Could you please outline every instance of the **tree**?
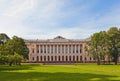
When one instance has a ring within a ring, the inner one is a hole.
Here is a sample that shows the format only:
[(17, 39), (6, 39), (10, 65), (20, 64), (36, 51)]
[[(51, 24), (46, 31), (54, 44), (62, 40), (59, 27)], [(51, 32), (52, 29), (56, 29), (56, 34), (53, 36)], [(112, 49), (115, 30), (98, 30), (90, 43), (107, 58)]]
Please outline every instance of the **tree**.
[(1, 39), (0, 44), (0, 63), (4, 64), (8, 63), (11, 67), (13, 65), (11, 64), (20, 65), (21, 61), (21, 60), (29, 58), (28, 57), (28, 55), (29, 51), (23, 39), (16, 36), (15, 36), (11, 39), (5, 34), (1, 33), (3, 34), (0, 34), (0, 41)]
[[(88, 50), (93, 56), (93, 58), (97, 59), (97, 64), (99, 65), (102, 58), (104, 61), (104, 57), (105, 59), (107, 55), (108, 58), (109, 64), (113, 57), (114, 59), (115, 64), (117, 64), (119, 53), (120, 55), (120, 51), (117, 49), (120, 49), (120, 29), (116, 27), (112, 27), (106, 32), (107, 31), (103, 31), (96, 33), (94, 33), (91, 37), (89, 43), (87, 44), (89, 48), (89, 51), (87, 48), (87, 52)], [(85, 49), (86, 51), (86, 48)]]
[[(9, 52), (10, 54), (14, 54), (14, 52), (15, 52), (23, 56), (24, 59), (27, 59), (28, 57), (29, 50), (28, 49), (26, 45), (25, 44), (24, 40), (23, 39), (16, 36), (15, 35), (12, 39), (7, 42), (7, 46), (9, 50), (10, 48)], [(12, 49), (11, 50), (11, 48), (12, 48)]]
[(19, 54), (15, 53), (13, 54), (9, 54), (7, 57), (8, 62), (9, 66), (12, 66), (12, 64), (19, 65), (20, 65), (21, 61), (23, 60), (23, 56)]
[(92, 53), (93, 58), (97, 60), (97, 64), (100, 65), (101, 60), (104, 60), (107, 50), (106, 45), (107, 45), (106, 40), (107, 42), (107, 35), (105, 31), (100, 31), (102, 32), (95, 33), (91, 36), (90, 41), (87, 42), (87, 48), (84, 49), (87, 50), (91, 55)]
[(5, 33), (0, 33), (0, 44), (2, 44), (6, 42), (6, 41), (10, 39)]
[(120, 47), (119, 42), (120, 44), (120, 29), (119, 29), (116, 27), (112, 27), (107, 31), (109, 38), (109, 43), (112, 48), (111, 51), (112, 49), (111, 54), (113, 54), (115, 65), (117, 64), (118, 58), (118, 52), (119, 54), (118, 49)]
[(10, 39), (6, 34), (2, 33), (0, 35), (0, 63), (5, 64), (6, 62), (6, 55), (8, 54), (6, 48), (6, 42)]

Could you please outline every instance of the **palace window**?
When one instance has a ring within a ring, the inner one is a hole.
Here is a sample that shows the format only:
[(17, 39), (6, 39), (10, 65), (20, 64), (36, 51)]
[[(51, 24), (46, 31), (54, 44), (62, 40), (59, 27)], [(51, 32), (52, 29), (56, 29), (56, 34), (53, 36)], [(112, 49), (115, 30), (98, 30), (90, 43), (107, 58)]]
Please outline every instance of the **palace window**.
[(55, 61), (57, 61), (57, 56), (55, 56)]
[(58, 49), (58, 53), (60, 53), (60, 49)]
[(39, 56), (38, 55), (36, 59), (37, 59), (38, 62), (39, 60)]
[(43, 53), (42, 49), (41, 48), (41, 53)]
[(47, 52), (48, 50), (48, 55), (50, 53), (48, 48)]
[(75, 56), (73, 56), (73, 61), (75, 61)]
[(79, 58), (78, 57), (77, 55), (77, 62)]
[(62, 56), (62, 61), (64, 61), (64, 56)]
[(46, 56), (44, 56), (44, 61), (46, 61)]
[(71, 61), (71, 56), (69, 56), (69, 61)]
[(80, 53), (82, 53), (82, 49), (80, 49)]
[(51, 49), (51, 53), (53, 53), (53, 49)]
[(48, 61), (50, 61), (50, 57), (48, 55)]
[(91, 62), (91, 58), (90, 56), (90, 60)]
[(53, 61), (53, 56), (51, 56), (51, 61)]
[(80, 61), (82, 61), (82, 56), (80, 56)]
[(66, 56), (66, 61), (68, 61), (68, 56)]
[(59, 57), (59, 62), (60, 60), (60, 55)]
[(40, 60), (42, 61), (42, 56), (40, 56)]
[(76, 53), (78, 53), (78, 49), (77, 48)]
[(32, 53), (34, 53), (34, 49), (33, 48)]
[(34, 57), (32, 57), (33, 62), (34, 61)]
[(37, 53), (39, 53), (39, 49), (38, 48)]

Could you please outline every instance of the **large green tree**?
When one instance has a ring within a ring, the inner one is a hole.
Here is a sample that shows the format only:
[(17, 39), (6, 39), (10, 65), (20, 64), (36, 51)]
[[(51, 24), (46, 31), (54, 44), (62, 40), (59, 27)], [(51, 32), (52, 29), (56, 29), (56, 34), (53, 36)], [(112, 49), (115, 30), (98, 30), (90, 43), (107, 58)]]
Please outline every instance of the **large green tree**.
[(119, 53), (120, 55), (120, 29), (116, 27), (112, 27), (107, 31), (103, 31), (96, 33), (95, 33), (91, 36), (90, 41), (87, 42), (87, 46), (85, 47), (88, 47), (84, 49), (89, 52), (93, 55), (93, 58), (97, 59), (97, 64), (100, 64), (101, 59), (104, 59), (106, 55), (110, 64), (110, 61), (112, 61), (114, 57), (114, 61), (116, 65), (117, 64)]
[(29, 51), (23, 39), (16, 36), (15, 36), (11, 39), (5, 34), (1, 33), (3, 34), (0, 34), (0, 63), (5, 63), (3, 64), (8, 63), (11, 67), (12, 64), (16, 64), (17, 65), (21, 63), (21, 59), (22, 61), (24, 58), (24, 60), (28, 58), (28, 55)]
[(7, 59), (6, 58), (7, 53), (8, 55), (8, 51), (6, 49), (6, 43), (10, 38), (4, 33), (0, 33), (0, 63), (6, 63)]
[[(25, 60), (26, 58), (27, 60), (29, 51), (23, 39), (16, 36), (15, 36), (10, 40), (8, 40), (7, 45), (8, 49), (10, 49), (9, 52), (10, 54), (14, 54), (14, 52), (15, 52), (23, 56)], [(11, 48), (12, 48), (12, 49), (11, 50)]]
[(91, 36), (90, 45), (90, 49), (93, 56), (97, 61), (97, 63), (99, 66), (102, 58), (103, 60), (106, 53), (106, 40), (107, 42), (106, 38), (107, 40), (106, 36), (106, 32), (104, 31), (100, 31), (102, 32), (95, 33)]
[(117, 64), (118, 60), (118, 56), (119, 52), (118, 49), (120, 46), (120, 29), (116, 27), (112, 27), (107, 31), (109, 38), (109, 46), (111, 49), (110, 48), (111, 52), (112, 56), (113, 54), (115, 64)]

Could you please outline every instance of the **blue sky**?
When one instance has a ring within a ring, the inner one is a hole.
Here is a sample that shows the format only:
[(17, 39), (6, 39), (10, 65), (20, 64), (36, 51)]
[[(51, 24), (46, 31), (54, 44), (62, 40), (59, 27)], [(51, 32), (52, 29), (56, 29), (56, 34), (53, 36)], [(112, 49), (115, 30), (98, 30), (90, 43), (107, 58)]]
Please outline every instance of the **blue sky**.
[(11, 38), (14, 35), (27, 39), (50, 39), (55, 37), (59, 35), (70, 39), (84, 39), (90, 37), (93, 33), (104, 30), (108, 30), (109, 28), (114, 26), (119, 27), (120, 27), (120, 0), (0, 0), (0, 33), (4, 33), (8, 34)]

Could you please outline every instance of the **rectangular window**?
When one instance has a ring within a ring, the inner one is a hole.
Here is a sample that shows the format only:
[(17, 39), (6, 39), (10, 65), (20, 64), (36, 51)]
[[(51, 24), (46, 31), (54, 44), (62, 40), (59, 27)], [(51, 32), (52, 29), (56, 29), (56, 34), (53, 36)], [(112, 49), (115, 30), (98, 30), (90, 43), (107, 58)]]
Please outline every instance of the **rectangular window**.
[(33, 55), (34, 53), (34, 48), (32, 51)]
[(82, 53), (82, 49), (80, 49), (80, 53)]
[(34, 61), (34, 57), (32, 57), (33, 62)]

